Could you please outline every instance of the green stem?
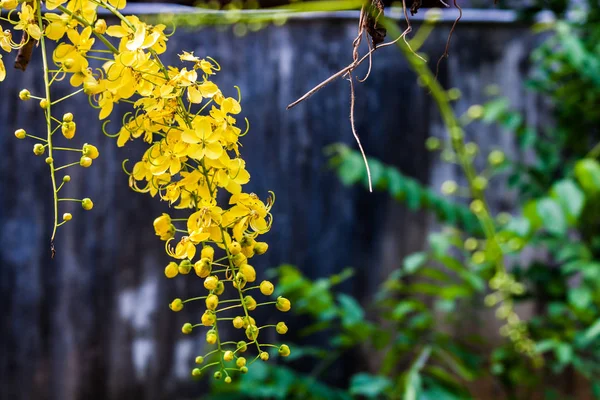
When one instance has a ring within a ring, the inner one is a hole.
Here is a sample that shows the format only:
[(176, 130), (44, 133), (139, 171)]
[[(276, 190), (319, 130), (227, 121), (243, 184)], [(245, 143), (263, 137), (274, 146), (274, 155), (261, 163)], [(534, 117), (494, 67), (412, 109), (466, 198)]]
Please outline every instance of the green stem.
[[(48, 157), (52, 157), (53, 148), (52, 141), (51, 114), (51, 101), (49, 77), (48, 78), (49, 70), (45, 39), (44, 35), (42, 34), (40, 41), (42, 56), (45, 91), (45, 98), (48, 104), (45, 110), (47, 130)], [(54, 241), (58, 225), (58, 199), (54, 163), (49, 163), (53, 192), (54, 223), (51, 238), (51, 248), (54, 252)], [(41, 0), (37, 0), (37, 21), (40, 28), (43, 27), (43, 22), (41, 10), (42, 7)]]

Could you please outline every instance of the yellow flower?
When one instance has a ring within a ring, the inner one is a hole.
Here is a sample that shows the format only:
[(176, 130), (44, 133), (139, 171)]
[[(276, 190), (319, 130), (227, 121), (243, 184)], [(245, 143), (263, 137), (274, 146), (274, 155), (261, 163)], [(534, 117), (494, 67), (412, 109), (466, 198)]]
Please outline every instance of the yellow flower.
[(282, 334), (283, 334), (287, 333), (288, 329), (287, 325), (283, 322), (278, 322), (276, 326), (276, 329), (277, 333)]
[(227, 163), (227, 167), (224, 169), (220, 169), (217, 173), (217, 181), (219, 186), (224, 188), (232, 194), (241, 194), (242, 186), (250, 181), (250, 175), (245, 168), (245, 161), (240, 158), (234, 158)]
[(171, 247), (167, 247), (167, 254), (172, 257), (178, 259), (182, 259), (187, 258), (191, 260), (194, 256), (196, 252), (196, 248), (194, 244), (190, 240), (188, 236), (184, 236), (176, 246), (174, 252)]
[(235, 328), (237, 329), (241, 329), (244, 325), (244, 323), (242, 317), (238, 316), (234, 318), (232, 322)]
[(219, 281), (218, 277), (216, 275), (212, 275), (207, 277), (204, 282), (204, 287), (208, 290), (212, 290), (216, 289), (218, 281)]
[(194, 269), (196, 273), (197, 276), (201, 278), (205, 278), (209, 276), (212, 271), (212, 267), (208, 258), (202, 258), (194, 264)]
[(41, 37), (42, 33), (39, 26), (37, 24), (36, 16), (34, 10), (29, 4), (23, 3), (21, 7), (21, 11), (18, 13), (19, 21), (14, 27), (15, 30), (23, 30), (27, 32), (32, 39), (39, 40)]
[(263, 295), (267, 295), (268, 296), (272, 294), (274, 290), (274, 287), (272, 283), (268, 281), (264, 280), (266, 281), (262, 281), (260, 285), (260, 290)]
[(156, 218), (153, 223), (156, 235), (160, 237), (161, 240), (168, 240), (173, 238), (175, 234), (175, 228), (171, 221), (170, 215), (163, 213), (160, 217)]
[(10, 10), (14, 9), (18, 6), (19, 2), (18, 0), (1, 0), (0, 3), (0, 9)]
[(179, 272), (178, 269), (178, 265), (174, 262), (170, 262), (166, 267), (164, 272), (166, 277), (169, 278), (173, 278), (177, 276)]
[(205, 303), (208, 310), (212, 310), (212, 311), (216, 310), (217, 307), (219, 302), (218, 296), (211, 294), (206, 298)]
[(289, 346), (283, 344), (279, 347), (278, 352), (281, 356), (285, 357), (289, 356), (291, 352)]
[(127, 1), (125, 0), (106, 0), (107, 3), (114, 7), (118, 9), (122, 9), (126, 7)]
[(92, 28), (88, 26), (80, 33), (75, 29), (71, 29), (66, 32), (72, 44), (60, 43), (53, 53), (53, 59), (55, 63), (60, 64), (65, 71), (70, 72), (79, 72), (87, 68), (89, 64), (86, 55), (93, 45), (96, 39), (91, 38), (92, 33)]
[(5, 80), (6, 76), (6, 70), (4, 64), (2, 60), (2, 55), (0, 55), (0, 82)]
[(204, 326), (213, 326), (216, 321), (216, 316), (214, 312), (209, 310), (206, 310), (203, 314), (201, 318), (201, 321)]
[(277, 298), (276, 304), (276, 308), (281, 311), (284, 312), (286, 312), (290, 310), (291, 308), (291, 302), (287, 299), (281, 296)]
[(12, 38), (12, 34), (10, 30), (1, 31), (0, 29), (0, 48), (9, 53), (10, 53), (12, 49), (11, 42)]
[(99, 155), (99, 151), (98, 150), (95, 146), (85, 143), (83, 146), (83, 155), (88, 157), (92, 159), (96, 159)]
[(178, 298), (176, 298), (171, 302), (169, 306), (172, 311), (178, 312), (182, 310), (184, 305), (183, 304), (182, 300)]
[(199, 161), (205, 157), (215, 160), (220, 158), (223, 153), (223, 148), (219, 141), (220, 135), (213, 132), (210, 121), (205, 118), (201, 119), (195, 119), (192, 125), (193, 129), (186, 129), (182, 134), (182, 141), (190, 144), (187, 155), (192, 158)]
[[(113, 37), (121, 38), (121, 42), (119, 50), (123, 50), (126, 49), (132, 51), (149, 47), (151, 46), (144, 47), (146, 39), (146, 24), (140, 21), (138, 17), (134, 16), (128, 16), (124, 18), (129, 22), (122, 21), (120, 26), (115, 25), (108, 27), (106, 34)], [(125, 0), (121, 0), (120, 1), (125, 2)]]

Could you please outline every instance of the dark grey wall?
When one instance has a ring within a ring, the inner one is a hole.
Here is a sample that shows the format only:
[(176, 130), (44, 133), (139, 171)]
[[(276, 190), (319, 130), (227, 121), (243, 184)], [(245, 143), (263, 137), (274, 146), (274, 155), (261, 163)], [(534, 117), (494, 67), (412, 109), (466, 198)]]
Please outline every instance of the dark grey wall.
[[(172, 298), (190, 296), (199, 290), (197, 279), (166, 280), (162, 271), (168, 259), (152, 228), (152, 219), (168, 208), (166, 204), (129, 190), (120, 160), (139, 157), (142, 145), (118, 149), (113, 140), (102, 135), (96, 113), (82, 96), (65, 108), (57, 107), (57, 115), (72, 110), (79, 125), (75, 142), (98, 144), (101, 156), (89, 170), (73, 169), (71, 183), (65, 190), (65, 197), (92, 197), (96, 206), (90, 213), (73, 206), (74, 220), (58, 231), (56, 259), (50, 261), (48, 240), (51, 227), (51, 191), (45, 162), (31, 153), (32, 142), (15, 140), (13, 130), (21, 127), (43, 136), (42, 114), (34, 102), (16, 102), (18, 91), (24, 87), (41, 94), (40, 56), (37, 50), (28, 72), (9, 71), (9, 78), (0, 87), (0, 305), (0, 399), (15, 400), (151, 400), (196, 398), (205, 388), (187, 379), (193, 358), (202, 351), (203, 336), (183, 337), (178, 329), (192, 314), (170, 312), (167, 305)], [(284, 111), (287, 104), (350, 61), (356, 18), (294, 19), (282, 28), (272, 27), (241, 38), (216, 29), (180, 30), (170, 40), (165, 62), (174, 64), (181, 49), (215, 57), (224, 69), (215, 80), (226, 93), (235, 94), (234, 84), (241, 86), (243, 113), (251, 122), (250, 134), (244, 138), (242, 151), (253, 179), (247, 188), (264, 197), (269, 189), (277, 193), (273, 228), (266, 238), (272, 247), (257, 263), (258, 272), (285, 262), (298, 265), (310, 277), (326, 276), (350, 265), (357, 269), (357, 277), (344, 288), (367, 303), (381, 280), (396, 266), (403, 255), (422, 247), (426, 233), (434, 224), (429, 216), (411, 213), (382, 194), (368, 194), (362, 189), (344, 189), (328, 167), (323, 147), (339, 141), (354, 145), (348, 121), (349, 91), (347, 81), (337, 81), (292, 111)], [(404, 173), (436, 184), (459, 173), (455, 168), (433, 160), (423, 147), (426, 137), (445, 133), (428, 95), (419, 86), (399, 53), (390, 47), (376, 54), (370, 79), (357, 87), (357, 127), (368, 153), (400, 168)], [(444, 84), (461, 88), (465, 95), (456, 106), (463, 112), (471, 103), (481, 101), (484, 84), (497, 82), (522, 107), (535, 115), (536, 104), (524, 95), (521, 85), (531, 40), (525, 28), (515, 25), (485, 25), (466, 23), (456, 31), (449, 61), (443, 65), (440, 77)], [(496, 142), (511, 150), (512, 142), (493, 128), (480, 127), (476, 134), (489, 149)], [(449, 27), (446, 23), (432, 35), (426, 48), (434, 59), (443, 51)], [(114, 112), (113, 121), (130, 108), (124, 103)], [(58, 84), (55, 97), (67, 93), (68, 87)]]

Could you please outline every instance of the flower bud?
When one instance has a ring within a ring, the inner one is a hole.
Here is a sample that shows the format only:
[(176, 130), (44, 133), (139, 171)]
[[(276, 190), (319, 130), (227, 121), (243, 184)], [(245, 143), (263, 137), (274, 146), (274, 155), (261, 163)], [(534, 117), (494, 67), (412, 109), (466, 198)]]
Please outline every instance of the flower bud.
[(442, 185), (441, 189), (442, 193), (446, 195), (450, 195), (454, 194), (458, 190), (458, 186), (456, 182), (451, 180), (447, 181), (445, 181)]
[(478, 214), (482, 213), (485, 209), (484, 203), (481, 200), (477, 199), (475, 200), (473, 200), (470, 205), (470, 209), (476, 214)]
[(256, 301), (255, 300), (252, 296), (249, 295), (244, 297), (244, 304), (249, 311), (252, 311), (256, 309), (257, 305)]
[(87, 168), (91, 166), (92, 164), (92, 159), (88, 157), (84, 156), (82, 156), (80, 160), (80, 166)]
[(261, 350), (260, 355), (261, 360), (266, 361), (269, 359), (269, 353), (265, 352), (266, 351), (262, 351)]
[(231, 254), (235, 256), (241, 252), (241, 246), (237, 241), (233, 241), (228, 245), (228, 249)]
[(208, 310), (213, 310), (214, 312), (218, 306), (219, 300), (217, 295), (211, 294), (206, 298), (205, 303)]
[(182, 260), (177, 268), (179, 273), (180, 273), (183, 275), (188, 275), (192, 268), (192, 263), (187, 259), (184, 260)]
[(174, 237), (175, 235), (175, 228), (171, 221), (170, 215), (164, 213), (159, 217), (154, 220), (153, 225), (155, 230), (155, 234), (160, 237), (160, 239), (165, 241)]
[(68, 112), (63, 115), (62, 121), (68, 123), (73, 121), (74, 117), (72, 113)]
[(216, 321), (216, 316), (214, 312), (209, 310), (206, 310), (203, 314), (201, 318), (201, 321), (204, 326), (213, 326)]
[(182, 328), (182, 333), (185, 334), (190, 334), (192, 332), (193, 328), (194, 327), (190, 324), (192, 323), (185, 323)]
[(470, 142), (465, 145), (465, 152), (468, 156), (472, 157), (476, 155), (478, 153), (479, 149), (478, 145), (476, 143)]
[(234, 287), (236, 288), (243, 289), (245, 286), (247, 282), (246, 277), (240, 272), (238, 272), (235, 277), (233, 284)]
[(207, 258), (202, 258), (194, 264), (194, 269), (197, 276), (201, 278), (205, 278), (209, 276), (212, 270), (212, 267), (209, 259)]
[(279, 310), (283, 312), (286, 312), (290, 310), (291, 308), (291, 304), (289, 300), (283, 297), (279, 296), (276, 301), (276, 308)]
[(25, 101), (29, 100), (31, 95), (29, 90), (25, 89), (22, 89), (19, 94), (19, 98), (24, 101)]
[(167, 278), (173, 278), (177, 276), (178, 274), (179, 273), (177, 264), (174, 262), (170, 262), (165, 268), (164, 273)]
[(248, 368), (245, 366), (241, 368), (240, 367), (240, 371), (242, 374), (246, 374), (248, 372)]
[(244, 325), (244, 323), (242, 317), (238, 316), (234, 318), (232, 322), (234, 327), (237, 329), (241, 329)]
[(489, 154), (488, 159), (489, 164), (495, 167), (496, 167), (502, 164), (505, 160), (505, 153), (499, 150), (494, 150)]
[(220, 380), (222, 378), (222, 374), (221, 371), (216, 371), (213, 376), (214, 376), (215, 379)]
[(467, 111), (467, 116), (472, 119), (479, 119), (483, 117), (484, 113), (484, 107), (481, 105), (472, 105)]
[(245, 317), (243, 317), (243, 327), (246, 328), (251, 325), (256, 325), (256, 322), (254, 318), (249, 316)]
[(52, 157), (47, 157), (45, 160), (45, 162), (49, 165), (53, 164), (54, 160)]
[(38, 156), (43, 155), (45, 151), (45, 146), (44, 146), (41, 144), (38, 143), (33, 146), (33, 153)]
[(72, 139), (74, 136), (76, 132), (76, 123), (71, 121), (72, 122), (63, 122), (62, 126), (61, 127), (61, 131), (63, 135), (66, 139)]
[(240, 266), (246, 263), (247, 262), (247, 258), (244, 254), (240, 253), (232, 257), (232, 260), (235, 266)]
[(277, 333), (282, 334), (286, 334), (288, 330), (288, 329), (287, 325), (283, 322), (278, 322), (276, 326), (276, 329)]
[(248, 258), (251, 258), (255, 255), (253, 246), (243, 246), (241, 252), (244, 255)]
[(212, 344), (216, 343), (217, 341), (217, 334), (215, 330), (211, 329), (212, 330), (207, 331), (206, 335), (206, 339), (207, 343)]
[(237, 349), (239, 352), (243, 352), (247, 351), (247, 344), (246, 342), (242, 340), (237, 343)]
[(47, 99), (42, 99), (39, 104), (39, 106), (43, 109), (47, 109), (49, 105), (49, 103)]
[(82, 201), (82, 207), (83, 209), (88, 211), (92, 209), (94, 205), (91, 199), (89, 198), (84, 198)]
[(62, 180), (62, 181), (66, 183), (70, 182), (71, 178), (69, 175), (65, 175)]
[(195, 377), (200, 377), (202, 373), (202, 371), (198, 368), (194, 368), (192, 371), (192, 376)]
[(269, 245), (265, 242), (257, 242), (254, 246), (254, 251), (257, 255), (261, 255), (265, 253), (268, 249)]
[(214, 294), (219, 295), (223, 294), (225, 287), (224, 288), (224, 283), (221, 281), (220, 280), (217, 284), (217, 287), (213, 290)]
[(69, 213), (64, 213), (63, 216), (63, 220), (66, 221), (70, 221), (72, 219), (72, 215)]
[(264, 295), (268, 296), (272, 294), (274, 291), (274, 285), (269, 281), (265, 280), (263, 281), (262, 281), (259, 288), (260, 288), (260, 292)]
[(184, 305), (181, 299), (177, 298), (171, 302), (169, 306), (172, 311), (177, 312), (181, 311), (182, 310)]
[(82, 149), (83, 155), (92, 159), (96, 159), (99, 155), (99, 153), (98, 149), (94, 146), (86, 143), (87, 144), (84, 144)]
[(257, 329), (256, 325), (250, 325), (246, 328), (245, 333), (247, 338), (252, 341), (256, 340), (258, 336), (259, 332), (258, 327)]
[(464, 249), (468, 251), (472, 251), (476, 250), (478, 246), (478, 242), (476, 238), (470, 237), (471, 238), (467, 238), (464, 243)]
[(95, 22), (94, 27), (94, 29), (93, 29), (95, 33), (101, 35), (105, 33), (107, 29), (107, 24), (105, 20), (103, 19), (99, 19)]
[(279, 347), (278, 351), (281, 356), (286, 357), (290, 355), (290, 349), (288, 345), (283, 344)]
[(441, 142), (439, 138), (434, 137), (430, 137), (426, 140), (425, 145), (426, 149), (430, 151), (432, 151), (437, 150), (441, 148)]
[(204, 357), (200, 356), (197, 356), (195, 359), (195, 363), (198, 364), (202, 364), (204, 361)]
[(256, 273), (255, 268), (248, 264), (245, 264), (240, 267), (240, 271), (244, 276), (247, 282), (254, 282), (256, 279)]
[(244, 357), (239, 357), (236, 361), (236, 366), (239, 368), (241, 368), (245, 366), (247, 361), (246, 360)]
[(202, 248), (201, 254), (201, 258), (206, 258), (210, 261), (208, 262), (212, 262), (214, 258), (214, 253), (215, 251), (213, 247), (206, 245)]
[(208, 276), (204, 281), (204, 287), (208, 290), (213, 290), (216, 288), (218, 281), (218, 277), (214, 275), (210, 276)]
[(230, 384), (232, 382), (232, 378), (230, 376), (226, 376), (224, 380), (225, 383)]
[(234, 357), (234, 356), (233, 352), (228, 350), (227, 352), (226, 350), (223, 357), (224, 361), (232, 361)]
[(15, 137), (19, 139), (25, 139), (26, 135), (26, 131), (23, 129), (19, 129), (15, 131)]
[(481, 191), (485, 190), (488, 184), (488, 180), (484, 177), (482, 176), (478, 176), (473, 179), (473, 188), (476, 190)]

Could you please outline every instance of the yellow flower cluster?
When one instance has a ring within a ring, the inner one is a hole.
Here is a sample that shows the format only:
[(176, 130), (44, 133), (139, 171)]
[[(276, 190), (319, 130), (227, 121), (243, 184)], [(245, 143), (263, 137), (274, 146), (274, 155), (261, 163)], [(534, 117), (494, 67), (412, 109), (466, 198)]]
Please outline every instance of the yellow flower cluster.
[[(285, 323), (259, 326), (249, 312), (265, 305), (284, 312), (291, 308), (290, 301), (282, 297), (269, 301), (258, 302), (253, 296), (272, 296), (274, 285), (269, 280), (253, 285), (257, 280), (256, 269), (247, 262), (254, 256), (265, 254), (268, 244), (257, 240), (259, 236), (269, 231), (273, 220), (270, 211), (274, 201), (273, 194), (264, 202), (255, 194), (242, 191), (251, 178), (239, 151), (239, 138), (245, 134), (236, 125), (236, 117), (241, 111), (239, 91), (238, 98), (226, 97), (210, 78), (221, 68), (211, 57), (203, 59), (185, 51), (179, 56), (184, 67), (164, 66), (159, 57), (166, 49), (167, 38), (164, 25), (149, 25), (135, 16), (123, 16), (119, 10), (125, 6), (125, 0), (47, 0), (45, 4), (49, 12), (42, 16), (40, 0), (21, 2), (0, 0), (1, 8), (18, 10), (18, 20), (9, 22), (42, 44), (47, 95), (40, 99), (47, 115), (48, 137), (42, 149), (58, 150), (51, 142), (57, 122), (65, 138), (72, 139), (76, 128), (72, 115), (65, 115), (61, 122), (51, 116), (50, 87), (57, 77), (69, 76), (70, 84), (77, 90), (65, 98), (84, 92), (99, 110), (99, 119), (104, 120), (110, 116), (117, 102), (132, 104), (132, 111), (126, 115), (116, 136), (118, 147), (140, 138), (149, 146), (130, 174), (130, 186), (135, 190), (161, 199), (177, 210), (189, 210), (186, 217), (172, 218), (167, 212), (154, 220), (155, 233), (164, 241), (167, 254), (175, 260), (167, 265), (164, 272), (168, 278), (184, 275), (193, 275), (202, 280), (207, 295), (184, 300), (175, 298), (169, 306), (174, 311), (180, 311), (186, 303), (204, 299), (205, 309), (198, 323), (186, 323), (181, 329), (185, 335), (202, 326), (207, 326), (206, 341), (217, 348), (195, 359), (200, 365), (209, 356), (216, 360), (193, 370), (192, 375), (199, 376), (204, 368), (216, 366), (215, 377), (231, 381), (228, 371), (236, 370), (245, 373), (252, 361), (269, 359), (268, 347), (276, 347), (281, 357), (291, 354), (288, 346), (259, 342), (261, 329), (272, 327), (280, 334), (288, 332)], [(245, 334), (237, 341), (224, 341), (219, 334), (219, 328), (226, 320)], [(81, 150), (80, 166), (87, 167), (99, 155), (96, 148), (86, 143)], [(108, 10), (119, 20), (119, 24), (110, 26), (96, 15), (98, 6)], [(46, 59), (45, 40), (58, 42), (51, 58), (57, 69), (50, 69)], [(10, 31), (5, 31), (0, 38), (0, 45), (5, 50), (15, 48)], [(258, 354), (248, 362), (242, 354), (255, 346)], [(82, 206), (88, 210), (93, 204), (90, 199), (82, 199)], [(28, 92), (22, 92), (21, 99), (37, 98)], [(97, 59), (102, 62), (100, 68), (91, 68)], [(17, 137), (25, 137), (28, 133), (17, 131)], [(229, 196), (217, 195), (222, 188)], [(112, 44), (110, 37), (118, 41), (118, 47)], [(71, 215), (65, 213), (64, 220), (71, 220)]]

